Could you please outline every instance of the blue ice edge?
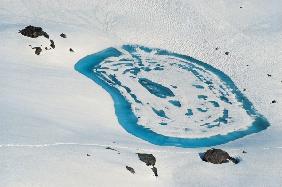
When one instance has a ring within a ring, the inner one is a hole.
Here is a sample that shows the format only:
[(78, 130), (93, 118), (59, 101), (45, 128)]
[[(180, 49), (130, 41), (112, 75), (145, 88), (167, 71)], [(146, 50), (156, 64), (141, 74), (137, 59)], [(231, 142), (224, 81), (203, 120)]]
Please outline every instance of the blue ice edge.
[(105, 59), (109, 57), (118, 57), (122, 53), (115, 48), (111, 47), (97, 53), (84, 57), (75, 64), (75, 70), (89, 78), (99, 85), (109, 93), (113, 99), (114, 103), (115, 113), (121, 126), (129, 133), (137, 137), (156, 145), (165, 146), (173, 146), (187, 148), (208, 147), (223, 144), (243, 137), (250, 134), (259, 132), (266, 129), (270, 125), (265, 117), (257, 112), (253, 105), (241, 92), (230, 78), (226, 74), (210, 65), (195, 59), (189, 56), (179, 54), (160, 49), (149, 48), (137, 45), (124, 45), (121, 47), (129, 52), (134, 52), (136, 48), (140, 48), (145, 51), (149, 52), (153, 50), (157, 52), (158, 55), (167, 55), (184, 59), (201, 66), (215, 74), (222, 79), (231, 90), (233, 94), (235, 94), (237, 101), (241, 102), (243, 107), (249, 115), (254, 118), (254, 122), (247, 129), (231, 132), (225, 135), (218, 135), (202, 138), (183, 138), (166, 136), (155, 132), (150, 129), (138, 124), (138, 120), (132, 111), (131, 105), (119, 91), (119, 90), (98, 77), (93, 71), (94, 67), (100, 63)]

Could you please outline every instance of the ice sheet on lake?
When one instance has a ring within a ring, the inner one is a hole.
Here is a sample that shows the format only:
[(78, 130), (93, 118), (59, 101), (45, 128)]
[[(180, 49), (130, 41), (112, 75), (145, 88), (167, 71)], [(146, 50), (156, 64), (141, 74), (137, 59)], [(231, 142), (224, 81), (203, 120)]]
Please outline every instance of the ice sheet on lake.
[[(125, 45), (116, 49), (120, 55), (109, 55), (94, 66), (92, 70), (94, 74), (111, 86), (116, 88), (125, 98), (130, 103), (132, 111), (138, 120), (138, 124), (158, 134), (169, 137), (186, 138), (202, 138), (220, 135), (225, 135), (233, 132), (246, 130), (256, 123), (260, 123), (256, 119), (261, 115), (256, 112), (251, 103), (238, 89), (227, 75), (205, 63), (196, 60), (190, 57), (168, 52), (164, 50), (146, 48), (142, 46), (129, 45)], [(264, 120), (264, 127), (268, 125)]]

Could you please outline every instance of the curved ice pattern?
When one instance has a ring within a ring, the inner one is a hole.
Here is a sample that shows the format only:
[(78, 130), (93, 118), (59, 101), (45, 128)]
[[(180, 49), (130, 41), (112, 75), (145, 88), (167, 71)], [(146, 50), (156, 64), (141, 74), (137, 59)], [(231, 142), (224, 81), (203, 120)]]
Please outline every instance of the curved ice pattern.
[(115, 110), (120, 124), (126, 131), (138, 137), (155, 144), (160, 145), (170, 145), (184, 147), (196, 147), (216, 145), (228, 142), (252, 133), (255, 133), (265, 129), (269, 126), (268, 122), (262, 115), (257, 112), (252, 104), (240, 91), (229, 77), (222, 72), (209, 65), (188, 56), (178, 54), (159, 49), (153, 49), (142, 46), (134, 45), (125, 45), (119, 48), (110, 48), (82, 59), (74, 66), (76, 70), (93, 80), (111, 94), (115, 103)]

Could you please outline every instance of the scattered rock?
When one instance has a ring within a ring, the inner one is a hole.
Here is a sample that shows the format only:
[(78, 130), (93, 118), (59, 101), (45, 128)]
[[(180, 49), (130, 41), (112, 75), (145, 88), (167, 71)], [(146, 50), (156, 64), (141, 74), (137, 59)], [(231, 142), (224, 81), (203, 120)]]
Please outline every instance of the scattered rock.
[(273, 76), (271, 74), (267, 74), (268, 78), (269, 77)]
[(153, 167), (151, 168), (155, 176), (158, 177), (157, 168), (155, 167)]
[(41, 47), (32, 47), (32, 49), (35, 49), (35, 53), (36, 55), (40, 55), (40, 54), (42, 51)]
[(225, 52), (225, 55), (229, 55), (229, 52)]
[(244, 91), (246, 91), (245, 87), (243, 90)]
[(130, 166), (126, 166), (126, 169), (132, 173), (133, 174), (135, 174), (135, 170), (131, 167)]
[(71, 47), (69, 50), (70, 52), (74, 52), (74, 51)]
[(278, 102), (276, 100), (272, 100), (271, 103), (273, 104)]
[(55, 49), (55, 45), (53, 40), (50, 40), (51, 44), (50, 45), (51, 48)]
[(63, 38), (66, 38), (67, 37), (66, 34), (62, 33), (59, 35)]
[(115, 149), (110, 147), (106, 147), (107, 151), (108, 150), (118, 151)]
[(216, 149), (212, 148), (214, 149), (210, 149), (205, 152), (203, 156), (202, 160), (208, 162), (215, 164), (219, 164), (226, 163), (230, 160), (235, 164), (239, 163), (239, 160), (232, 157), (226, 152), (220, 149)]
[(243, 8), (241, 5), (240, 8)]
[(245, 66), (250, 66), (248, 64)]
[(247, 152), (243, 150), (242, 154), (243, 152), (244, 154), (247, 153)]
[(218, 50), (219, 48), (220, 47), (216, 47), (215, 50)]
[(86, 154), (87, 157), (88, 155), (88, 157), (92, 155), (88, 154)]
[(156, 158), (151, 154), (141, 153), (137, 153), (138, 156), (141, 161), (146, 163), (147, 166), (155, 166), (156, 160)]
[(44, 36), (45, 38), (49, 39), (49, 35), (45, 32), (43, 30), (41, 27), (37, 27), (29, 25), (30, 26), (28, 26), (18, 32), (25, 36), (33, 38), (36, 38), (40, 36)]

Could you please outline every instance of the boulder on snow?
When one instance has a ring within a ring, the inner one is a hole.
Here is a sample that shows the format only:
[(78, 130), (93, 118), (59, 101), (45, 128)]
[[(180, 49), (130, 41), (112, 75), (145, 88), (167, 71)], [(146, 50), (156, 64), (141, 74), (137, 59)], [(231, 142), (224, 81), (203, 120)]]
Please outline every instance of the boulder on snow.
[(210, 149), (205, 152), (202, 158), (203, 161), (209, 162), (215, 164), (220, 164), (229, 162), (229, 160), (236, 164), (239, 163), (239, 160), (230, 156), (227, 152), (220, 149), (216, 149), (212, 148), (214, 149)]
[(63, 38), (66, 38), (67, 37), (66, 34), (62, 33), (59, 35)]
[(42, 48), (40, 47), (34, 47), (31, 49), (35, 49), (35, 53), (36, 55), (40, 55), (41, 51), (42, 53)]
[(126, 169), (133, 174), (135, 174), (135, 170), (131, 167), (130, 166), (126, 166)]
[(50, 40), (50, 47), (54, 49), (55, 49), (55, 44), (53, 40)]
[(155, 176), (158, 177), (157, 168), (155, 167), (153, 167), (151, 168)]
[(156, 158), (151, 154), (141, 153), (137, 153), (138, 156), (141, 161), (146, 163), (147, 166), (154, 166), (156, 162)]
[(49, 39), (49, 35), (45, 32), (43, 30), (41, 27), (37, 27), (29, 25), (30, 26), (28, 26), (18, 32), (25, 36), (33, 38), (36, 38), (40, 36), (44, 36), (45, 38)]

